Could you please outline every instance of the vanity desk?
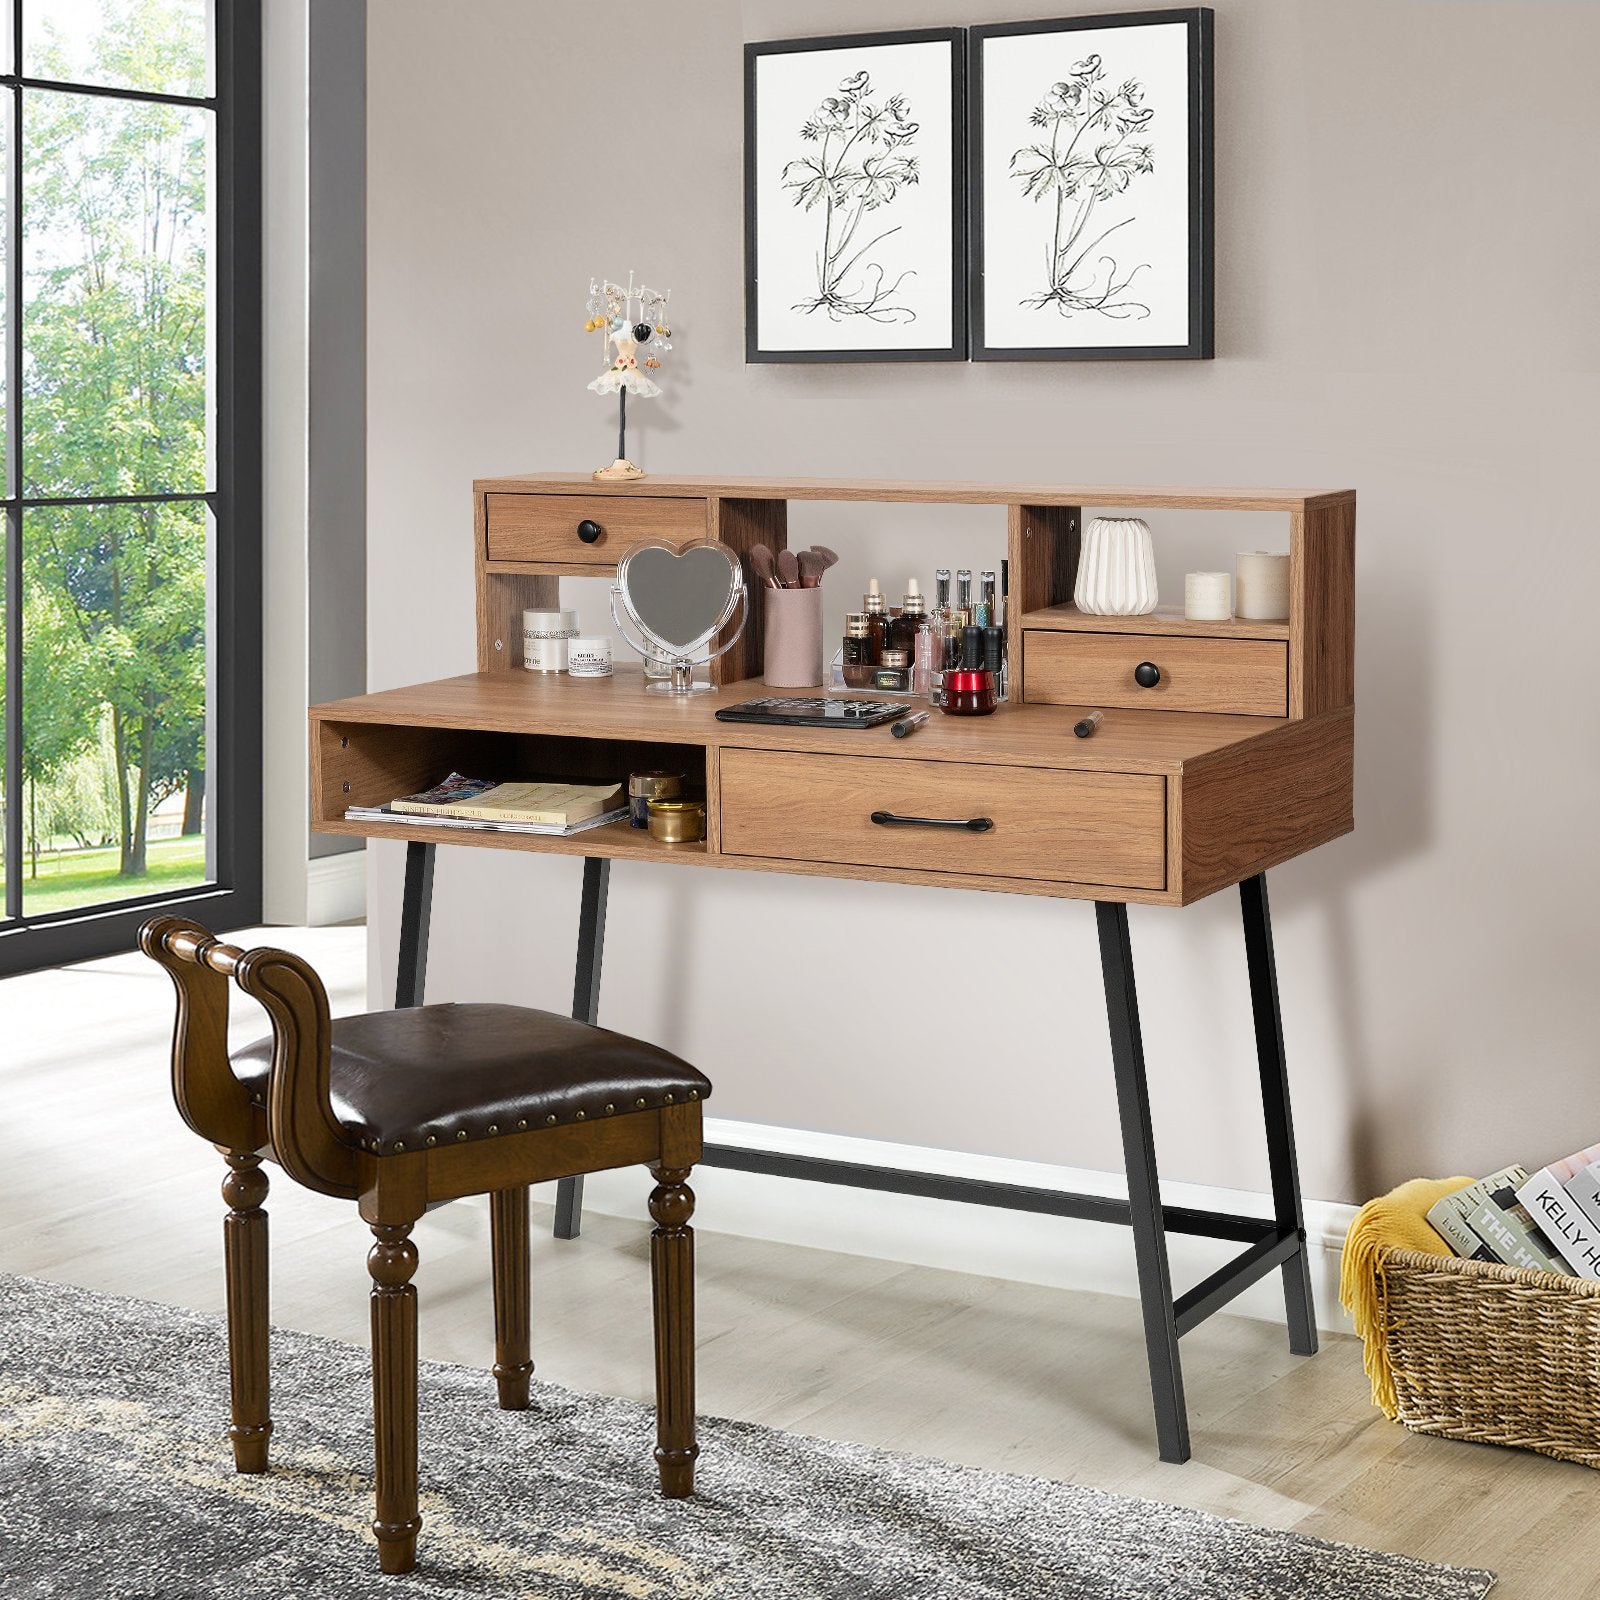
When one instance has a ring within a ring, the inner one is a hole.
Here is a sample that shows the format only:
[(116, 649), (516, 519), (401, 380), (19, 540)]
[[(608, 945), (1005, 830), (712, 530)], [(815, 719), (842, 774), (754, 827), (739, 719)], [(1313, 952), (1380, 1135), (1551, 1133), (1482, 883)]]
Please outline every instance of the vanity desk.
[[(421, 1003), (436, 845), (567, 853), (585, 858), (573, 1015), (595, 1019), (610, 862), (642, 858), (668, 865), (912, 883), (1094, 901), (1129, 1194), (1126, 1201), (708, 1144), (708, 1164), (1129, 1225), (1133, 1233), (1161, 1457), (1182, 1462), (1190, 1452), (1178, 1339), (1260, 1277), (1281, 1271), (1291, 1349), (1311, 1355), (1316, 1338), (1265, 882), (1266, 870), (1352, 829), (1355, 494), (875, 481), (657, 478), (607, 484), (572, 475), (536, 474), (476, 483), (477, 672), (312, 707), (313, 826), (324, 832), (404, 840), (408, 846), (396, 1005)], [(717, 707), (770, 692), (760, 683), (762, 595), (747, 569), (750, 546), (786, 547), (787, 504), (799, 500), (989, 505), (1005, 515), (1011, 589), (1006, 620), (1011, 699), (987, 718), (934, 716), (908, 741), (884, 728), (835, 730), (717, 722)], [(1239, 886), (1272, 1188), (1271, 1220), (1166, 1206), (1160, 1199), (1126, 905), (1179, 907), (1233, 885)], [(635, 543), (686, 544), (712, 537), (744, 559), (751, 604), (747, 631), (711, 669), (722, 692), (677, 698), (648, 692), (638, 668), (591, 681), (522, 670), (522, 610), (556, 608), (561, 575), (605, 576)], [(1287, 516), (1291, 614), (1286, 621), (1186, 622), (1179, 607), (1121, 619), (1080, 614), (1070, 603), (1084, 510), (1240, 512), (1229, 546), (1259, 542), (1251, 513)], [(545, 776), (600, 780), (660, 767), (684, 771), (706, 794), (706, 840), (667, 846), (623, 821), (564, 838), (344, 819), (347, 806), (375, 806), (431, 785), (453, 770), (505, 779)], [(1238, 1244), (1235, 1258), (1196, 1286), (1174, 1295), (1165, 1244), (1170, 1230)], [(558, 1196), (557, 1233), (576, 1235), (582, 1190), (568, 1179)], [(1093, 738), (1073, 737), (1076, 720), (1096, 707), (1107, 713)]]

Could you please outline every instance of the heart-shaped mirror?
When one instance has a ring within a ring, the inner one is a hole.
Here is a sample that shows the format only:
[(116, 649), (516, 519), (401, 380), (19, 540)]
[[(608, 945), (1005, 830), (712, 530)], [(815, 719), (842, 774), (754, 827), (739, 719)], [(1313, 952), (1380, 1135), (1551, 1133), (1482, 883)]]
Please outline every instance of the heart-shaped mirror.
[(739, 558), (725, 545), (710, 540), (677, 550), (657, 543), (634, 547), (619, 562), (613, 590), (613, 614), (622, 629), (621, 609), (641, 637), (642, 643), (623, 635), (644, 656), (672, 663), (674, 685), (686, 685), (694, 666), (710, 660), (732, 646), (732, 638), (716, 651), (704, 650), (734, 614), (746, 592)]

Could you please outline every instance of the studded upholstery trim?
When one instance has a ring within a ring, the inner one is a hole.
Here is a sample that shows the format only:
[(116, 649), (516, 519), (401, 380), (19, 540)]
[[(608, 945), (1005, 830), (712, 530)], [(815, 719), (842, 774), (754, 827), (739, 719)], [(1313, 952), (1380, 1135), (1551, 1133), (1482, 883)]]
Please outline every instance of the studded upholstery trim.
[[(335, 1019), (330, 1060), (330, 1101), (335, 1118), (354, 1147), (377, 1155), (406, 1154), (491, 1138), (645, 1112), (708, 1098), (712, 1086), (702, 1073), (672, 1054), (640, 1040), (542, 1011), (498, 1005), (443, 1005)], [(258, 1104), (265, 1104), (271, 1040), (260, 1040), (234, 1057), (234, 1068)]]

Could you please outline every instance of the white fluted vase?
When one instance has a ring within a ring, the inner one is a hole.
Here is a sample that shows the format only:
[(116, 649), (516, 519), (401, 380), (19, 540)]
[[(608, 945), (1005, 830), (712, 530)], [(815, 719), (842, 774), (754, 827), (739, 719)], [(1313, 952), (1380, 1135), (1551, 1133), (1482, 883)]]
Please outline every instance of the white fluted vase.
[(1073, 598), (1078, 611), (1094, 615), (1142, 615), (1153, 611), (1159, 601), (1151, 529), (1142, 518), (1093, 518), (1088, 527), (1080, 557)]

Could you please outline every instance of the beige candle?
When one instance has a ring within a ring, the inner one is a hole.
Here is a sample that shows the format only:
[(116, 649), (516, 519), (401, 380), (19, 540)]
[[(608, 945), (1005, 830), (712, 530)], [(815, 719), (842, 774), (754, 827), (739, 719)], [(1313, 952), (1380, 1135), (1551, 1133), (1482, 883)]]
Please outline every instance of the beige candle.
[(1185, 616), (1187, 620), (1226, 621), (1232, 618), (1232, 575), (1226, 572), (1192, 572), (1185, 575)]
[(1261, 620), (1285, 620), (1289, 614), (1289, 556), (1284, 554), (1255, 551), (1238, 553), (1236, 560), (1236, 614), (1240, 619)]

